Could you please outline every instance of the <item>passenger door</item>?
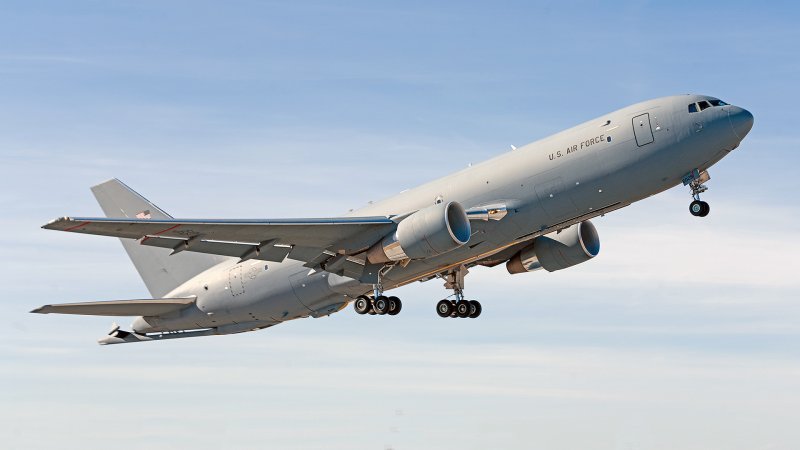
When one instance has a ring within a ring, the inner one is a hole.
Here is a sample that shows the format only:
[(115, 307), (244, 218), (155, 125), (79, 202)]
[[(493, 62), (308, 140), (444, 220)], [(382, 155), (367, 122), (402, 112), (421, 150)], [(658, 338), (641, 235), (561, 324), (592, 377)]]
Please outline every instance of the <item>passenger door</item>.
[(649, 112), (633, 117), (632, 122), (636, 142), (639, 147), (652, 143), (654, 139), (650, 121), (650, 116)]
[(243, 294), (245, 291), (244, 286), (244, 282), (242, 266), (241, 264), (238, 264), (229, 270), (229, 284), (228, 282), (229, 291), (233, 297)]

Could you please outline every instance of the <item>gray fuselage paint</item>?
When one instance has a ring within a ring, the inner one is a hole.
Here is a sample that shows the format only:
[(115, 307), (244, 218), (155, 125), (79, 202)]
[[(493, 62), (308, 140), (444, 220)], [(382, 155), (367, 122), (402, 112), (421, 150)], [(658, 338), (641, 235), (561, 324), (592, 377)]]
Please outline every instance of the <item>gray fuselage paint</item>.
[[(472, 221), (473, 234), (469, 244), (439, 256), (396, 266), (383, 277), (384, 288), (390, 289), (431, 276), (449, 268), (485, 257), (573, 219), (585, 220), (645, 198), (680, 184), (683, 176), (694, 168), (705, 170), (739, 145), (740, 140), (732, 131), (727, 110), (735, 106), (711, 108), (699, 113), (688, 114), (687, 105), (711, 97), (692, 95), (656, 99), (623, 108), (452, 174), (351, 212), (350, 216), (397, 215), (418, 210), (433, 204), (439, 199), (458, 202), (466, 207), (501, 202), (509, 206), (509, 215), (498, 221)], [(287, 259), (281, 263), (227, 261), (209, 269), (169, 293), (169, 297), (199, 296), (195, 307), (182, 311), (179, 317), (145, 318), (150, 327), (139, 332), (182, 330), (261, 321), (267, 325), (307, 316), (371, 291), (372, 287), (339, 275), (311, 271), (300, 262)]]

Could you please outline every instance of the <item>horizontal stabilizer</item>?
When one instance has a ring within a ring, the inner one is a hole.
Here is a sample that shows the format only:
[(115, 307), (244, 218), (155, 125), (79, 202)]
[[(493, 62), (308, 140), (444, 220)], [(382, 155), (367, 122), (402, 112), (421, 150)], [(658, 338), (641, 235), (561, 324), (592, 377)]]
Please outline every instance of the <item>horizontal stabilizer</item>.
[(167, 332), (147, 333), (138, 333), (121, 330), (119, 326), (114, 324), (108, 334), (99, 339), (98, 344), (103, 345), (143, 342), (171, 339), (218, 335), (234, 334), (259, 330), (272, 326), (278, 322), (252, 322), (236, 323), (212, 328), (191, 330), (183, 330)]
[(49, 313), (106, 316), (156, 316), (180, 310), (195, 302), (196, 296), (181, 298), (145, 299), (88, 302), (45, 305), (31, 311), (31, 313), (50, 314)]
[(204, 329), (200, 330), (184, 331), (165, 333), (143, 334), (116, 329), (111, 331), (108, 335), (104, 336), (98, 340), (98, 344), (105, 345), (127, 343), (146, 342), (158, 340), (195, 337), (215, 335), (215, 329)]

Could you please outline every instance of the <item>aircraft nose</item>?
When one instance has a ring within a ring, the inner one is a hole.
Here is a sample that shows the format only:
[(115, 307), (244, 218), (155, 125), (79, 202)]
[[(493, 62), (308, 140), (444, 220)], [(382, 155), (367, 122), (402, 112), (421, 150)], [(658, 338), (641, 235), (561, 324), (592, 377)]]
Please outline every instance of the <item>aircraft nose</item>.
[(752, 128), (754, 121), (754, 116), (748, 110), (738, 107), (732, 107), (729, 111), (729, 119), (734, 132), (738, 139), (741, 140), (747, 135)]

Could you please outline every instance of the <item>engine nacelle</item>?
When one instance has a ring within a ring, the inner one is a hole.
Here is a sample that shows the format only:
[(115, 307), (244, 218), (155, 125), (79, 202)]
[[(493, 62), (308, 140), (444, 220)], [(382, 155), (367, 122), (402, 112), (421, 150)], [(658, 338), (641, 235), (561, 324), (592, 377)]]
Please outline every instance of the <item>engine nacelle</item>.
[(506, 265), (509, 273), (514, 274), (534, 271), (542, 268), (550, 272), (567, 268), (591, 259), (599, 253), (600, 246), (599, 237), (596, 229), (590, 221), (587, 220), (559, 231), (535, 238), (532, 244), (523, 249), (509, 260)]
[(422, 259), (439, 255), (453, 250), (467, 243), (471, 235), (471, 229), (469, 219), (463, 207), (457, 202), (435, 204), (420, 210), (400, 221), (395, 232), (385, 237), (382, 241), (370, 248), (367, 252), (367, 260), (372, 263), (381, 263), (411, 259)]

